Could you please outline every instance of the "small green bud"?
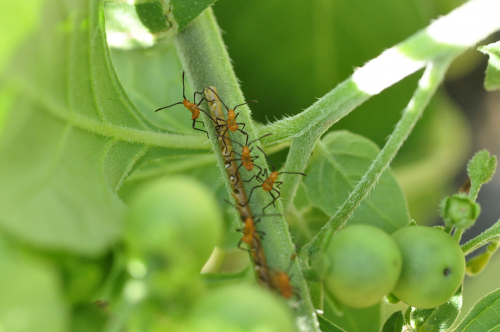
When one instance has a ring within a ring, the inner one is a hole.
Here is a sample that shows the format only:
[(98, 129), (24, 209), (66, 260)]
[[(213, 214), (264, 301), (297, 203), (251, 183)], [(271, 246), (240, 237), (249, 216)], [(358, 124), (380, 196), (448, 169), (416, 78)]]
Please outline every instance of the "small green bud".
[(386, 295), (386, 299), (389, 304), (396, 304), (400, 302), (400, 299), (392, 293), (388, 293), (390, 294)]
[(442, 201), (441, 206), (441, 214), (444, 219), (447, 226), (453, 226), (462, 229), (466, 229), (472, 226), (475, 222), (479, 215), (481, 210), (479, 204), (472, 201), (468, 195), (464, 194), (455, 194), (455, 195), (447, 197)]
[(413, 218), (412, 220), (410, 220), (408, 224), (407, 223), (406, 227), (411, 226), (416, 226), (417, 224)]

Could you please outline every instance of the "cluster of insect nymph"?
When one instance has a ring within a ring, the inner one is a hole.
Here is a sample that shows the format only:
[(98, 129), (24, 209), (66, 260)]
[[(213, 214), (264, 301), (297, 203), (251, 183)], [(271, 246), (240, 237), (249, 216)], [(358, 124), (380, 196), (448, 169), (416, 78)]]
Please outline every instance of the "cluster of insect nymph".
[[(280, 174), (297, 174), (305, 176), (305, 174), (297, 172), (278, 172), (270, 159), (260, 147), (256, 147), (272, 165), (272, 172), (253, 163), (259, 156), (252, 151), (256, 150), (251, 145), (272, 133), (267, 134), (251, 141), (249, 135), (244, 129), (246, 124), (238, 121), (239, 113), (235, 112), (238, 107), (257, 101), (252, 100), (238, 105), (230, 109), (220, 98), (215, 87), (207, 87), (204, 91), (205, 96), (196, 103), (196, 94), (203, 96), (203, 92), (194, 92), (193, 102), (187, 100), (185, 95), (184, 72), (182, 78), (183, 84), (183, 101), (155, 110), (157, 111), (181, 104), (191, 112), (192, 125), (193, 129), (205, 132), (209, 138), (208, 131), (196, 128), (196, 123), (205, 124), (198, 120), (202, 111), (213, 122), (227, 175), (232, 189), (232, 195), (236, 204), (226, 201), (237, 209), (240, 216), (243, 228), (236, 230), (243, 234), (237, 246), (242, 250), (246, 250), (250, 253), (259, 283), (265, 287), (275, 290), (286, 299), (292, 298), (294, 295), (299, 298), (297, 287), (292, 286), (290, 273), (296, 254), (292, 254), (288, 268), (284, 271), (278, 270), (273, 270), (268, 267), (261, 241), (266, 236), (264, 232), (257, 230), (256, 226), (264, 217), (281, 216), (278, 214), (265, 214), (266, 209), (275, 204), (280, 195), (281, 181), (276, 181)], [(272, 201), (262, 209), (262, 214), (253, 214), (249, 203), (254, 191), (260, 188), (271, 195)], [(248, 197), (242, 183), (256, 179), (260, 184), (251, 188)], [(248, 173), (257, 168), (258, 172), (246, 180), (242, 180), (240, 173), (242, 166)], [(240, 132), (245, 138), (244, 144), (229, 137), (229, 132)], [(199, 107), (204, 100), (208, 102), (211, 114), (209, 114)], [(241, 147), (241, 153), (233, 150), (233, 143)], [(227, 119), (224, 115), (221, 103), (227, 109)], [(249, 249), (242, 248), (244, 242)]]

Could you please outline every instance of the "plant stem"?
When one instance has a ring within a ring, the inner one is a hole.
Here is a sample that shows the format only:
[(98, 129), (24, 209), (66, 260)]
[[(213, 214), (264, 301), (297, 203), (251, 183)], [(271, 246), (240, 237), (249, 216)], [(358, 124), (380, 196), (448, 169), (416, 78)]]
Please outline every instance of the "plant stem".
[(336, 213), (325, 225), (312, 241), (303, 248), (307, 250), (306, 254), (310, 256), (319, 252), (323, 246), (327, 244), (332, 235), (342, 228), (365, 197), (369, 194), (370, 190), (374, 187), (382, 173), (386, 170), (390, 163), (393, 159), (421, 116), (428, 103), (443, 79), (446, 71), (451, 61), (456, 55), (455, 53), (443, 58), (429, 63), (423, 75), (413, 96), (408, 105), (405, 109), (401, 118), (387, 142), (362, 179), (350, 194), (348, 198), (339, 209)]
[(489, 242), (494, 238), (500, 236), (500, 219), (488, 229), (473, 239), (461, 246), (465, 256)]
[(461, 238), (464, 232), (464, 229), (455, 229), (455, 233), (454, 231), (453, 238), (458, 242), (456, 243), (460, 243)]
[(324, 124), (329, 127), (345, 116), (356, 107), (372, 96), (380, 92), (411, 74), (424, 67), (427, 62), (435, 59), (442, 58), (451, 52), (463, 51), (479, 42), (492, 33), (500, 29), (500, 21), (497, 16), (500, 11), (500, 2), (496, 0), (476, 0), (467, 2), (447, 15), (436, 20), (426, 28), (418, 32), (397, 45), (385, 51), (381, 55), (367, 63), (362, 67), (356, 70), (354, 74), (303, 112), (295, 116), (283, 119), (263, 127), (262, 132), (274, 132), (272, 136), (263, 139), (264, 144), (274, 143), (285, 139), (302, 137), (313, 127), (319, 124)]
[[(211, 8), (203, 13), (185, 29), (177, 35), (175, 42), (181, 60), (195, 91), (202, 91), (208, 86), (215, 86), (218, 90), (218, 95), (228, 107), (245, 102), (232, 67), (217, 24)], [(266, 232), (266, 238), (262, 243), (268, 264), (273, 271), (285, 271), (290, 262), (290, 258), (295, 249), (288, 229), (288, 225), (282, 217), (267, 217), (266, 222), (258, 223), (259, 230)], [(300, 298), (299, 307), (295, 310), (299, 329), (301, 331), (319, 332), (319, 327), (306, 282), (300, 269), (298, 260), (296, 259), (290, 272), (293, 276), (292, 283), (300, 289)], [(231, 187), (225, 169), (212, 120), (203, 115), (205, 127), (209, 132), (211, 143), (230, 198), (231, 196)], [(245, 124), (244, 130), (252, 140), (258, 137), (247, 106), (238, 107), (238, 121)], [(257, 214), (270, 202), (270, 195), (257, 187), (252, 195), (250, 204), (253, 211)], [(274, 213), (283, 214), (283, 209), (279, 200), (274, 211), (272, 206), (265, 211), (269, 214)], [(239, 142), (244, 142), (245, 136), (240, 133), (230, 133), (232, 139)], [(255, 186), (261, 184), (255, 180), (244, 185), (247, 193)], [(268, 168), (264, 157), (256, 159), (255, 163), (263, 168)], [(242, 169), (242, 177), (246, 180), (252, 175)], [(258, 141), (252, 144), (257, 148), (262, 144)]]
[[(434, 59), (443, 58), (452, 53), (458, 54), (470, 46), (478, 42), (490, 33), (500, 28), (500, 21), (487, 10), (500, 10), (500, 3), (490, 0), (479, 0), (470, 2), (447, 15), (435, 21), (428, 27), (388, 50), (355, 71), (355, 73), (303, 112), (293, 117), (287, 118), (261, 128), (262, 132), (269, 131), (275, 134), (262, 140), (264, 144), (274, 143), (286, 139), (293, 138), (286, 164), (286, 171), (303, 172), (317, 140), (335, 123), (369, 98), (423, 67), (426, 62)], [(285, 175), (283, 179), (284, 183), (282, 193), (285, 204), (285, 210), (288, 212), (301, 179), (297, 176)], [(458, 29), (465, 33), (462, 37), (450, 32)], [(471, 23), (475, 22), (481, 25), (481, 30)]]
[[(327, 130), (329, 126), (318, 124), (302, 135), (293, 139), (286, 161), (286, 171), (291, 172), (303, 172), (305, 169), (309, 161), (309, 157), (316, 144), (316, 143), (323, 133)], [(282, 195), (286, 213), (289, 213), (293, 206), (293, 200), (301, 180), (301, 175), (284, 174), (283, 178)]]

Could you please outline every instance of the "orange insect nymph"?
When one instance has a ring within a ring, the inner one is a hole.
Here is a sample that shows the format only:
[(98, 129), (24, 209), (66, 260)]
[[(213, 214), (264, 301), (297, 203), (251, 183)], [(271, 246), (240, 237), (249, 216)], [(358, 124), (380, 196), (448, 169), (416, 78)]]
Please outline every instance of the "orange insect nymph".
[(267, 192), (271, 191), (273, 188), (275, 181), (276, 181), (279, 174), (277, 171), (273, 171), (268, 178), (265, 179), (262, 185), (263, 190)]
[(273, 276), (273, 284), (284, 298), (288, 299), (292, 297), (294, 293), (291, 285), (289, 275), (285, 272), (275, 272)]
[[(265, 192), (269, 192), (273, 199), (270, 203), (263, 208), (263, 213), (265, 213), (265, 209), (271, 205), (275, 206), (275, 201), (279, 198), (281, 193), (274, 187), (275, 183), (278, 190), (283, 182), (281, 181), (276, 181), (278, 176), (281, 174), (298, 174), (306, 177), (306, 174), (298, 172), (286, 172), (288, 171), (279, 172), (275, 170), (275, 166), (262, 149), (259, 147), (257, 148), (263, 153), (266, 158), (271, 164), (273, 168), (273, 173), (272, 171), (268, 177), (268, 169), (265, 169), (264, 172), (261, 172), (253, 176), (248, 180), (244, 182), (248, 182), (255, 178), (263, 184), (256, 186), (252, 188), (248, 196), (248, 200), (246, 204), (248, 204), (252, 195), (254, 190), (258, 188), (262, 188)], [(261, 173), (264, 175), (264, 181), (260, 176)], [(277, 196), (273, 195), (272, 191), (276, 192)]]
[(182, 104), (186, 108), (192, 113), (192, 121), (193, 119), (192, 128), (206, 133), (208, 139), (208, 132), (204, 130), (195, 127), (195, 123), (200, 123), (204, 125), (202, 121), (197, 121), (200, 115), (200, 111), (204, 113), (217, 125), (217, 122), (206, 112), (199, 107), (206, 98), (202, 98), (198, 103), (195, 102), (196, 94), (203, 94), (200, 92), (194, 92), (193, 102), (188, 101), (185, 95), (185, 85), (184, 81), (185, 75), (184, 71), (182, 76), (183, 84), (183, 98), (184, 98), (182, 102), (175, 103), (171, 105), (157, 109), (155, 112), (164, 109), (177, 105)]
[(236, 132), (238, 129), (238, 124), (236, 120), (236, 116), (234, 111), (233, 109), (229, 109), (228, 112), (228, 117), (226, 122), (227, 126), (231, 132)]
[(254, 235), (256, 231), (255, 225), (253, 220), (251, 217), (247, 217), (244, 222), (244, 226), (242, 240), (245, 243), (250, 244)]
[[(243, 130), (246, 124), (237, 122), (237, 118), (239, 115), (239, 113), (236, 114), (235, 111), (239, 106), (245, 105), (249, 103), (254, 103), (258, 101), (252, 100), (238, 105), (231, 109), (227, 107), (227, 106), (218, 95), (218, 94), (209, 87), (208, 88), (213, 92), (226, 108), (228, 112), (227, 117), (227, 121), (226, 119), (216, 118), (219, 120), (225, 122), (225, 124), (218, 124), (215, 129), (219, 132), (221, 127), (227, 127), (221, 135), (223, 136), (228, 130), (232, 132), (240, 131), (242, 133), (247, 136), (248, 141), (248, 134)], [(242, 128), (239, 127), (241, 124)]]
[(200, 114), (200, 109), (197, 104), (191, 102), (185, 99), (184, 98), (183, 104), (192, 114), (192, 120), (196, 120), (199, 118)]
[[(241, 146), (242, 148), (241, 154), (233, 150), (233, 154), (234, 153), (240, 157), (237, 159), (232, 159), (227, 161), (241, 161), (241, 164), (239, 165), (237, 170), (244, 166), (247, 171), (251, 171), (256, 166), (259, 170), (259, 175), (263, 171), (261, 167), (252, 162), (260, 156), (252, 156), (251, 153), (254, 148), (249, 148), (250, 145), (259, 140), (273, 134), (269, 133), (258, 138), (248, 143), (248, 136), (247, 138), (246, 145), (242, 145), (242, 144), (228, 137), (225, 137), (221, 135), (217, 135), (219, 136)], [(249, 181), (244, 181), (247, 182)]]
[(255, 220), (251, 217), (247, 217), (244, 219), (242, 218), (244, 225), (243, 229), (237, 229), (238, 232), (242, 232), (244, 234), (243, 235), (239, 242), (237, 246), (239, 249), (246, 250), (240, 246), (243, 242), (250, 245), (254, 237), (258, 234), (262, 237), (266, 234), (265, 233), (256, 229), (256, 224), (261, 221), (259, 220)]
[(293, 262), (297, 255), (295, 253), (291, 255), (291, 260), (286, 270), (286, 272), (282, 271), (278, 271), (274, 272), (272, 279), (272, 284), (273, 288), (277, 290), (284, 298), (288, 299), (292, 297), (296, 293), (298, 294), (298, 288), (293, 286), (291, 283), (291, 278), (290, 271), (292, 267)]

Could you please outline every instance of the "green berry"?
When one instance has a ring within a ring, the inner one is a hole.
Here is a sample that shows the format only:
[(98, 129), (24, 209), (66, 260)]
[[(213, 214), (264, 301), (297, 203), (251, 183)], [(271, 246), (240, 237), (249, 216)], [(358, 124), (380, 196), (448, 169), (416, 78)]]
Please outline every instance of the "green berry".
[(433, 308), (443, 304), (455, 293), (461, 284), (465, 273), (465, 259), (460, 246), (449, 234), (439, 229), (421, 226), (404, 227), (390, 235), (395, 241), (401, 252), (403, 260), (403, 266), (400, 278), (392, 292), (402, 301), (411, 306), (423, 309)]
[(336, 234), (329, 243), (323, 256), (323, 265), (321, 269), (325, 287), (342, 303), (348, 306), (359, 308), (369, 307), (378, 303), (384, 296), (390, 292), (396, 283), (400, 274), (402, 264), (401, 255), (395, 243), (387, 233), (373, 226), (359, 224), (348, 226)]
[(42, 331), (59, 332), (68, 331), (69, 313), (61, 288), (61, 281), (55, 269), (43, 261), (15, 253), (5, 252), (0, 249), (0, 331), (17, 332), (35, 332)]
[(291, 332), (295, 331), (294, 320), (289, 308), (285, 304), (284, 302), (273, 294), (259, 287), (243, 284), (239, 284), (224, 287), (214, 290), (201, 299), (192, 312), (193, 322), (198, 321), (214, 321), (224, 322), (225, 327), (224, 331), (256, 331), (279, 332)]
[(219, 243), (222, 231), (222, 216), (215, 199), (208, 189), (198, 182), (188, 177), (178, 177), (162, 179), (139, 190), (131, 200), (129, 213), (126, 226), (126, 239), (132, 254), (138, 256), (149, 256), (161, 261), (162, 251), (177, 252), (186, 248), (195, 254), (197, 261), (197, 269), (200, 270), (211, 254), (215, 245)]

